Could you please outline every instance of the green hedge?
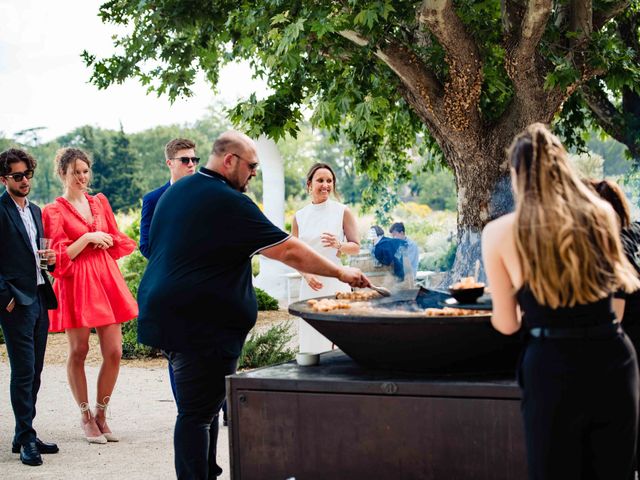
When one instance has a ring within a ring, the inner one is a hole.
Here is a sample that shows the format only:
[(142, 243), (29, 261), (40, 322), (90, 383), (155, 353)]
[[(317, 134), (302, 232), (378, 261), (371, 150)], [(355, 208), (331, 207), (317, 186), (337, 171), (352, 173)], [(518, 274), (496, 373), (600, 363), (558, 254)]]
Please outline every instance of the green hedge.
[(255, 291), (258, 305), (258, 311), (271, 311), (279, 309), (278, 301), (273, 297), (263, 290), (259, 288), (255, 287)]

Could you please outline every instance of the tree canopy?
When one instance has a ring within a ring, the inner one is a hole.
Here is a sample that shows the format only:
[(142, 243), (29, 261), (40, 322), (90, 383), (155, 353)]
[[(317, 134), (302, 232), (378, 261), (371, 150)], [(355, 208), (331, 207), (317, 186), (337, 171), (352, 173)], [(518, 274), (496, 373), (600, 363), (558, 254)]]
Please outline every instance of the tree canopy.
[[(551, 122), (569, 99), (595, 80), (618, 92), (622, 85), (638, 93), (640, 73), (634, 50), (623, 37), (617, 20), (626, 9), (637, 12), (639, 0), (393, 0), (359, 1), (243, 0), (210, 2), (202, 0), (115, 0), (104, 3), (99, 12), (104, 21), (127, 25), (129, 33), (115, 39), (116, 52), (110, 57), (100, 59), (85, 51), (84, 60), (93, 67), (92, 81), (102, 88), (135, 76), (152, 91), (174, 97), (187, 94), (199, 68), (214, 86), (218, 82), (221, 66), (234, 59), (249, 60), (256, 74), (266, 79), (273, 93), (261, 100), (252, 94), (232, 110), (232, 119), (246, 125), (249, 134), (265, 133), (276, 139), (287, 133), (295, 134), (306, 107), (313, 109), (312, 124), (330, 129), (336, 137), (344, 135), (351, 143), (356, 164), (372, 181), (369, 194), (384, 195), (386, 186), (408, 178), (411, 155), (431, 151), (430, 159), (443, 160), (454, 172), (458, 194), (458, 237), (467, 257), (457, 254), (456, 265), (472, 265), (479, 256), (479, 232), (488, 220), (511, 209), (510, 190), (503, 152), (515, 134), (534, 121)], [(568, 133), (585, 123), (585, 115), (566, 115), (563, 130)]]

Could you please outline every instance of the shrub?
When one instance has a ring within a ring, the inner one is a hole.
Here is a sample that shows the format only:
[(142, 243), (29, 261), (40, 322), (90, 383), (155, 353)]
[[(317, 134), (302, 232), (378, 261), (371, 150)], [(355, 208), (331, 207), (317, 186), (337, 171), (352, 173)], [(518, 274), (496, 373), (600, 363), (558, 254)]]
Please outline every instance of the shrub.
[(124, 260), (121, 270), (124, 278), (130, 291), (134, 297), (137, 297), (138, 288), (147, 264), (146, 258), (141, 254), (139, 250), (136, 250)]
[(157, 356), (159, 354), (158, 350), (152, 348), (144, 345), (137, 342), (137, 318), (123, 324), (122, 329), (122, 346), (123, 350), (122, 357), (127, 359), (136, 358)]
[(442, 232), (437, 232), (428, 237), (425, 246), (425, 252), (420, 261), (419, 270), (446, 271), (450, 269), (455, 257), (457, 244), (452, 233)]
[[(157, 350), (141, 344), (137, 342), (137, 319), (124, 323), (122, 328), (123, 346), (123, 358), (135, 358), (155, 356), (159, 353)], [(137, 298), (138, 287), (147, 264), (146, 258), (137, 249), (123, 261), (121, 268), (123, 276), (132, 295)], [(130, 214), (134, 219), (125, 230), (126, 235), (138, 242), (140, 234), (140, 212), (136, 211)]]
[(452, 268), (454, 263), (457, 250), (457, 242), (451, 242), (448, 249), (443, 256), (438, 259), (435, 264), (435, 271), (448, 271)]
[(259, 275), (260, 271), (260, 266), (259, 257), (258, 255), (254, 255), (251, 259), (252, 275), (253, 277), (257, 277)]
[(272, 365), (292, 360), (295, 356), (295, 352), (291, 349), (287, 348), (288, 342), (293, 338), (293, 334), (290, 332), (291, 322), (285, 322), (273, 326), (263, 333), (252, 333), (246, 341), (241, 354), (238, 365), (238, 369), (249, 369)]
[(3, 332), (1, 328), (0, 329), (0, 344), (4, 344), (5, 343), (4, 340)]
[(263, 290), (259, 288), (255, 287), (255, 291), (257, 299), (258, 307), (258, 311), (276, 310), (280, 309), (279, 308), (278, 301)]

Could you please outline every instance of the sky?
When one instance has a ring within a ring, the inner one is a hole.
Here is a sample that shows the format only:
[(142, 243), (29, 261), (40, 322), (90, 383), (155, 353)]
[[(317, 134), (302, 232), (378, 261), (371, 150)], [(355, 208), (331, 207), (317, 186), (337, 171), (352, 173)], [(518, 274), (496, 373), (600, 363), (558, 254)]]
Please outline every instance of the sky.
[(205, 116), (207, 108), (217, 100), (228, 103), (247, 96), (255, 90), (261, 97), (267, 90), (261, 81), (251, 80), (251, 72), (246, 64), (229, 65), (223, 70), (216, 94), (201, 74), (193, 89), (195, 95), (186, 99), (177, 99), (172, 106), (167, 98), (145, 93), (146, 89), (135, 78), (101, 91), (89, 83), (91, 72), (84, 64), (80, 56), (84, 49), (102, 58), (115, 52), (111, 37), (117, 31), (115, 26), (102, 23), (97, 15), (103, 1), (91, 0), (0, 0), (0, 17), (2, 24), (0, 31), (0, 136), (13, 137), (15, 133), (28, 128), (47, 127), (40, 132), (40, 140), (47, 141), (86, 124), (117, 130), (121, 122), (125, 132), (132, 133), (159, 125), (190, 122)]

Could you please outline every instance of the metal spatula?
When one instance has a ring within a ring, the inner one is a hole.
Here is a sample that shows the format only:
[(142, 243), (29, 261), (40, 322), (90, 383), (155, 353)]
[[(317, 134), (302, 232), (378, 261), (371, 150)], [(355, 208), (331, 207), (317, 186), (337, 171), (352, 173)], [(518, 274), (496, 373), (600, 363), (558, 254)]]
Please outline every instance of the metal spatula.
[(370, 285), (370, 288), (377, 292), (384, 297), (388, 297), (392, 295), (391, 294), (390, 290), (386, 289), (386, 288), (373, 285)]

